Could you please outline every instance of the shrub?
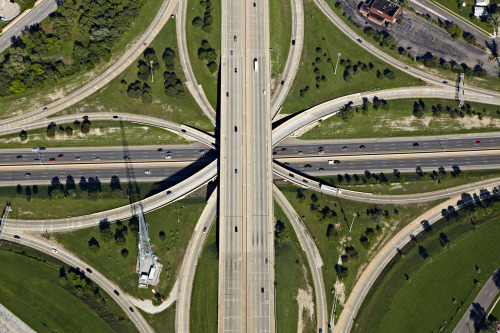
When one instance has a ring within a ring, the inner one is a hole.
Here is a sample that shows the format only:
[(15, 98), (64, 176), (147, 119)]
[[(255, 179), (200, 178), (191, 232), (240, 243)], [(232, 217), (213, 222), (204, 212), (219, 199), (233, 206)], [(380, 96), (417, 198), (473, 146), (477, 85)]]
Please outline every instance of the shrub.
[(124, 247), (121, 251), (121, 254), (123, 258), (127, 258), (129, 254), (129, 251), (125, 248)]
[(20, 133), (20, 137), (21, 141), (23, 141), (27, 140), (28, 136), (28, 133), (24, 130), (23, 129)]

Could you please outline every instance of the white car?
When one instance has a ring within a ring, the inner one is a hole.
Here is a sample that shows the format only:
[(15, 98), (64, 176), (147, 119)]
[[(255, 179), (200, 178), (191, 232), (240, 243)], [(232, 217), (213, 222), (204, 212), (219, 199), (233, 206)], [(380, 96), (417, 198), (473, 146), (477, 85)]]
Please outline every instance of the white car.
[(149, 170), (145, 170), (145, 174), (151, 174), (151, 171)]
[(32, 150), (33, 152), (37, 152), (39, 150), (37, 148), (33, 148)]
[(80, 161), (82, 159), (79, 157), (75, 157), (76, 162), (77, 161)]
[(199, 152), (199, 155), (203, 155), (205, 153), (204, 150), (199, 150), (198, 154)]
[(52, 252), (57, 253), (58, 253), (57, 249), (53, 248), (52, 247)]
[(171, 155), (166, 155), (165, 158), (167, 159), (171, 159), (172, 158)]
[(263, 92), (263, 95), (266, 95), (266, 90), (264, 88)]
[(32, 173), (26, 173), (25, 176), (26, 178), (30, 178), (31, 174)]

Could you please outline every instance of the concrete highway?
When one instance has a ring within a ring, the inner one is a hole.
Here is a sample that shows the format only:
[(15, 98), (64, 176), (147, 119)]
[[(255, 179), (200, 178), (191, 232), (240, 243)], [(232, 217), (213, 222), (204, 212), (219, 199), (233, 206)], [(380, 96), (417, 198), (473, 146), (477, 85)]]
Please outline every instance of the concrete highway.
[[(364, 37), (357, 34), (345, 23), (338, 17), (324, 0), (313, 0), (318, 7), (335, 26), (348, 37), (366, 51), (383, 61), (400, 70), (421, 80), (434, 85), (443, 86), (447, 86), (454, 89), (455, 85), (452, 83), (443, 84), (443, 79), (422, 70), (417, 69), (406, 64), (394, 58), (367, 42)], [(465, 88), (465, 94), (473, 92), (474, 93), (479, 93), (492, 96), (500, 96), (499, 92), (490, 91), (485, 89), (473, 87), (466, 85)]]
[(326, 333), (328, 324), (327, 305), (325, 289), (322, 273), (323, 262), (320, 254), (312, 237), (300, 218), (292, 206), (276, 185), (273, 185), (274, 198), (278, 203), (287, 216), (293, 227), (302, 249), (306, 254), (312, 276), (315, 293), (316, 307), (317, 331), (322, 330)]
[[(362, 105), (365, 99), (372, 101), (374, 97), (386, 100), (412, 98), (434, 98), (455, 99), (455, 92), (454, 88), (448, 87), (409, 87), (407, 88), (398, 88), (364, 92), (349, 95), (337, 98), (313, 107), (297, 115), (290, 118), (273, 129), (273, 146), (277, 145), (283, 140), (305, 126), (329, 118), (338, 112), (340, 108), (351, 102), (353, 107)], [(464, 98), (468, 101), (472, 101), (496, 105), (500, 105), (500, 94), (494, 94), (471, 91), (466, 90)]]
[(100, 112), (98, 113), (75, 114), (44, 119), (32, 119), (25, 122), (0, 127), (0, 135), (18, 133), (22, 130), (29, 131), (33, 129), (45, 128), (52, 122), (59, 124), (72, 123), (76, 120), (81, 121), (84, 116), (88, 116), (90, 121), (121, 121), (147, 125), (164, 129), (181, 136), (187, 140), (192, 141), (199, 141), (211, 147), (215, 147), (215, 139), (212, 135), (192, 127), (184, 125), (180, 125), (172, 122), (144, 115), (138, 115), (123, 113), (117, 114)]
[[(61, 219), (35, 220), (20, 220), (8, 219), (6, 225), (12, 230), (31, 232), (48, 232), (65, 231), (97, 226), (101, 220), (106, 219), (112, 222), (115, 221), (127, 219), (132, 216), (132, 210), (130, 204), (117, 208), (93, 214), (86, 215)], [(212, 180), (217, 176), (217, 161), (214, 161), (195, 174), (177, 184), (172, 186), (166, 190), (142, 200), (141, 203), (145, 213), (155, 210), (183, 198), (190, 193)]]
[(492, 302), (496, 299), (497, 296), (500, 291), (498, 284), (498, 277), (500, 274), (500, 268), (495, 271), (495, 272), (492, 276), (484, 285), (481, 290), (476, 297), (471, 305), (464, 314), (460, 321), (457, 325), (453, 331), (453, 333), (469, 333), (474, 330), (475, 327), (474, 322), (478, 323), (482, 318), (474, 318), (472, 314), (472, 310), (476, 312), (481, 308), (483, 309), (485, 317), (487, 317), (487, 311)]
[(128, 48), (120, 58), (103, 73), (93, 80), (70, 94), (45, 106), (39, 107), (35, 109), (28, 110), (22, 115), (2, 120), (0, 127), (0, 131), (14, 127), (18, 127), (49, 116), (65, 109), (75, 104), (94, 93), (96, 91), (103, 87), (132, 64), (138, 58), (157, 35), (168, 20), (172, 14), (174, 9), (177, 4), (177, 0), (165, 0), (162, 4), (155, 17), (145, 33), (138, 37), (132, 46)]
[(7, 30), (6, 32), (0, 35), (0, 53), (1, 53), (11, 46), (12, 40), (22, 35), (25, 30), (31, 26), (41, 22), (44, 19), (51, 13), (57, 9), (57, 0), (43, 0), (40, 4), (35, 7), (18, 22)]
[(37, 333), (13, 313), (11, 311), (1, 304), (0, 305), (0, 332), (17, 333)]
[[(54, 257), (59, 260), (75, 268), (79, 268), (83, 271), (90, 267), (92, 273), (86, 272), (86, 276), (94, 282), (103, 290), (121, 307), (124, 312), (134, 324), (140, 332), (154, 332), (141, 314), (128, 299), (120, 288), (105, 277), (93, 267), (90, 266), (76, 257), (72, 255), (64, 249), (42, 238), (31, 235), (21, 235), (19, 240), (14, 238), (15, 231), (8, 228), (4, 228), (2, 234), (2, 239), (17, 243), (34, 249)], [(117, 296), (114, 292), (115, 289), (121, 295)], [(56, 248), (57, 252), (53, 252), (52, 248)]]
[(278, 113), (294, 81), (299, 65), (302, 52), (304, 31), (304, 13), (302, 0), (291, 0), (292, 22), (292, 31), (290, 47), (284, 70), (281, 76), (277, 80), (276, 88), (273, 92), (271, 102), (271, 114), (274, 118)]
[(176, 314), (175, 325), (177, 333), (189, 333), (191, 297), (192, 293), (192, 288), (198, 260), (202, 252), (206, 239), (217, 216), (218, 192), (217, 187), (208, 199), (207, 204), (200, 217), (192, 235), (184, 256), (178, 279), (180, 287), (176, 307)]
[[(397, 252), (400, 249), (411, 240), (411, 235), (415, 235), (423, 231), (422, 221), (427, 220), (430, 225), (440, 220), (443, 216), (443, 209), (448, 211), (451, 209), (458, 210), (462, 207), (456, 203), (462, 200), (462, 194), (442, 203), (421, 215), (406, 226), (391, 239), (386, 244), (376, 255), (370, 262), (358, 279), (347, 300), (341, 313), (338, 321), (334, 327), (334, 331), (339, 333), (350, 332), (353, 323), (365, 297), (373, 284), (381, 273)], [(477, 191), (466, 192), (471, 196), (480, 200), (488, 197)], [(499, 191), (496, 186), (490, 186), (484, 189), (498, 196)], [(471, 200), (464, 203), (469, 204), (475, 200)], [(358, 327), (362, 331), (363, 327)]]
[(179, 14), (176, 23), (176, 28), (177, 40), (181, 66), (186, 76), (186, 80), (185, 84), (193, 97), (204, 113), (215, 126), (216, 122), (216, 112), (207, 99), (202, 87), (197, 82), (191, 64), (187, 47), (186, 26), (186, 20), (187, 0), (178, 0), (179, 4), (177, 13)]

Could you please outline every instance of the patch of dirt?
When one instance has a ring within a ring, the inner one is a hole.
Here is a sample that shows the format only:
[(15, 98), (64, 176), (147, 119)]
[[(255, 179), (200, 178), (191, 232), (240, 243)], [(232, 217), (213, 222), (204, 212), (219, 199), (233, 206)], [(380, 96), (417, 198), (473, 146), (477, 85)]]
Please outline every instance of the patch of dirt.
[(298, 322), (297, 331), (299, 333), (303, 332), (305, 326), (304, 321), (303, 314), (308, 313), (311, 320), (313, 320), (314, 312), (314, 306), (312, 294), (312, 288), (308, 285), (306, 290), (299, 288), (298, 291), (297, 299), (299, 310)]
[(478, 128), (489, 127), (500, 127), (500, 119), (495, 118), (485, 117), (481, 120), (477, 117), (466, 117), (462, 118), (459, 118), (455, 119), (460, 125), (461, 126), (466, 129)]
[(47, 94), (47, 97), (52, 101), (60, 99), (64, 97), (64, 93), (63, 89), (60, 88), (55, 90), (51, 93)]

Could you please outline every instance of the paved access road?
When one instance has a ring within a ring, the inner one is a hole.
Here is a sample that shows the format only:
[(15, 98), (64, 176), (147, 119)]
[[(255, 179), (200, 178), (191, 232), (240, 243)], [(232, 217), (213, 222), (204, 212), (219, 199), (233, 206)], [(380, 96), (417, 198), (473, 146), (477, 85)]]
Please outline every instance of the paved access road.
[(218, 188), (216, 188), (210, 197), (205, 208), (202, 213), (195, 228), (185, 253), (180, 272), (178, 281), (180, 285), (179, 295), (176, 306), (176, 333), (187, 333), (191, 330), (189, 329), (190, 321), (190, 311), (192, 288), (198, 260), (202, 252), (206, 239), (217, 216)]
[[(86, 272), (86, 276), (96, 283), (98, 285), (116, 302), (135, 325), (140, 332), (154, 332), (141, 314), (128, 299), (129, 298), (124, 297), (125, 293), (120, 288), (105, 277), (94, 268), (89, 266), (85, 263), (62, 248), (56, 249), (57, 252), (53, 251), (54, 245), (43, 238), (30, 235), (21, 235), (19, 239), (14, 238), (14, 232), (7, 227), (3, 229), (2, 235), (2, 239), (17, 243), (27, 246), (54, 257), (73, 267), (83, 270), (90, 269), (92, 273)], [(118, 296), (114, 293), (114, 289), (118, 291), (120, 295)]]
[[(462, 207), (457, 203), (462, 200), (462, 194), (442, 203), (418, 217), (405, 227), (390, 240), (386, 244), (376, 255), (371, 261), (358, 279), (345, 304), (338, 321), (335, 326), (334, 332), (350, 332), (353, 322), (362, 304), (364, 299), (377, 278), (397, 252), (397, 250), (401, 248), (411, 240), (411, 235), (415, 235), (423, 231), (422, 221), (427, 220), (430, 225), (440, 220), (443, 216), (443, 209), (448, 211), (451, 209), (457, 210)], [(478, 191), (469, 191), (468, 194), (478, 200), (488, 197)], [(488, 186), (485, 190), (498, 195), (498, 188), (494, 186)], [(468, 203), (472, 202), (473, 200), (465, 202)]]
[(1, 53), (11, 46), (12, 40), (22, 35), (25, 30), (31, 26), (41, 22), (44, 19), (51, 13), (56, 10), (58, 6), (56, 0), (44, 0), (34, 8), (29, 13), (13, 26), (3, 34), (0, 37), (0, 53)]
[[(469, 333), (474, 330), (474, 325), (475, 321), (470, 317), (475, 317), (473, 316), (479, 314), (483, 311), (484, 316), (487, 316), (486, 312), (491, 304), (496, 298), (500, 290), (498, 280), (499, 280), (498, 276), (500, 275), (500, 267), (493, 275), (485, 284), (479, 293), (476, 297), (471, 305), (464, 314), (460, 321), (457, 325), (453, 331), (453, 333)], [(482, 318), (475, 318), (477, 323)]]

